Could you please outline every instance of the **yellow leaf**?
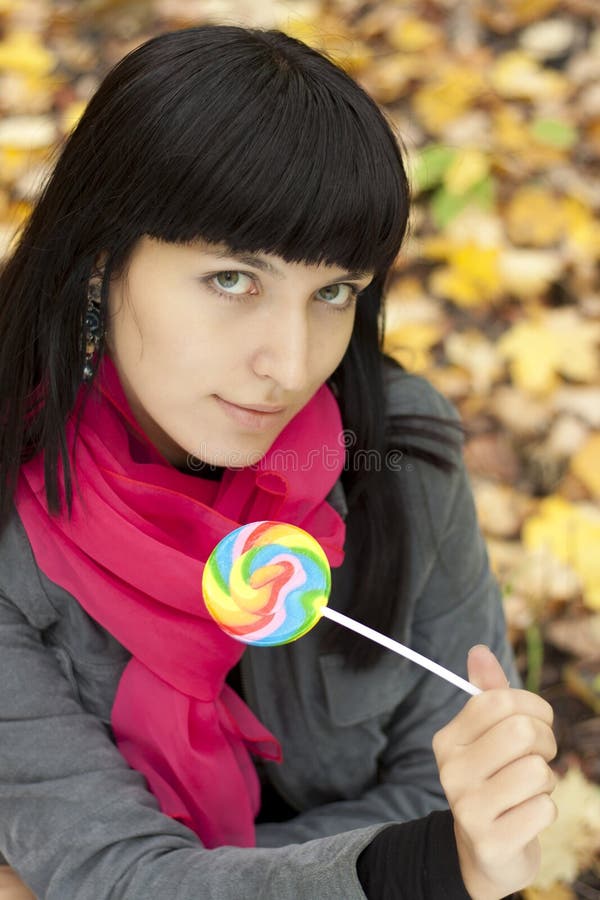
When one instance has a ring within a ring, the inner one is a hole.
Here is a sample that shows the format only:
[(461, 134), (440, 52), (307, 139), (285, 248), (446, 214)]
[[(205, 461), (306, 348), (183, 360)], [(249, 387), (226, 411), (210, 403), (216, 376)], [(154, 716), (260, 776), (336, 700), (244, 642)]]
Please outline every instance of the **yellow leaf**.
[(509, 98), (540, 101), (550, 101), (563, 100), (569, 92), (569, 83), (565, 77), (553, 70), (545, 69), (524, 52), (515, 50), (500, 54), (491, 68), (490, 78), (492, 85), (501, 96)]
[(421, 322), (409, 322), (390, 331), (387, 335), (387, 339), (391, 345), (396, 343), (403, 344), (419, 349), (423, 348), (428, 349), (438, 343), (442, 336), (442, 330), (441, 326), (433, 323)]
[(473, 241), (449, 245), (449, 266), (437, 270), (431, 275), (430, 288), (436, 295), (449, 298), (462, 307), (481, 306), (497, 298), (501, 287), (498, 267), (499, 253), (498, 248), (485, 246)]
[(572, 767), (558, 783), (552, 796), (558, 810), (558, 815), (554, 823), (541, 833), (540, 840), (542, 852), (540, 868), (532, 886), (541, 889), (547, 889), (559, 882), (569, 883), (575, 881), (579, 873), (592, 864), (595, 854), (600, 848), (600, 788), (586, 779), (578, 768)]
[(591, 208), (574, 197), (570, 196), (563, 199), (562, 207), (564, 216), (567, 247), (576, 258), (591, 259), (600, 259), (600, 225), (595, 214)]
[(537, 512), (524, 523), (522, 534), (523, 543), (527, 549), (544, 548), (559, 560), (571, 566), (580, 577), (584, 588), (584, 604), (593, 610), (600, 610), (600, 557), (598, 550), (600, 539), (600, 512), (589, 504), (573, 504), (558, 495), (554, 495), (541, 500)]
[(422, 18), (406, 18), (399, 21), (391, 28), (388, 34), (388, 41), (394, 48), (405, 53), (417, 53), (430, 50), (439, 47), (442, 42), (443, 38), (439, 28)]
[(506, 223), (509, 236), (512, 241), (517, 244), (528, 244), (537, 247), (543, 247), (557, 242), (562, 236), (565, 225), (564, 208), (558, 199), (542, 188), (536, 187), (525, 187), (517, 190), (506, 210)]
[(446, 260), (450, 257), (454, 243), (451, 238), (445, 235), (436, 235), (424, 239), (421, 245), (422, 253), (426, 258), (435, 259), (442, 259)]
[(497, 212), (486, 211), (473, 207), (468, 207), (456, 216), (448, 225), (444, 231), (453, 243), (464, 243), (472, 240), (483, 246), (499, 247), (503, 244), (505, 228), (503, 220)]
[(390, 332), (395, 329), (411, 323), (434, 323), (442, 326), (445, 320), (442, 310), (438, 301), (426, 294), (420, 281), (412, 276), (396, 280), (386, 295), (385, 312), (385, 322), (386, 332)]
[(503, 362), (495, 345), (486, 339), (479, 331), (471, 330), (462, 333), (454, 331), (445, 339), (445, 352), (449, 361), (464, 368), (470, 373), (472, 389), (479, 394), (487, 394), (494, 383), (500, 378), (504, 370)]
[(523, 249), (504, 249), (500, 255), (499, 262), (499, 271), (503, 287), (517, 296), (528, 298), (535, 297), (546, 291), (549, 285), (561, 275), (563, 268), (563, 262), (559, 254), (554, 251)]
[(415, 372), (425, 372), (432, 364), (432, 358), (428, 351), (441, 340), (443, 331), (440, 325), (424, 322), (410, 322), (385, 333), (384, 351), (398, 360), (409, 370)]
[(478, 520), (486, 536), (509, 538), (518, 536), (523, 519), (531, 502), (527, 496), (518, 493), (510, 486), (496, 483), (478, 477), (473, 483), (474, 495)]
[(504, 334), (498, 342), (498, 351), (509, 360), (511, 376), (514, 384), (533, 393), (549, 393), (556, 387), (559, 381), (556, 373), (561, 357), (560, 342), (557, 336), (539, 324), (531, 322), (520, 322)]
[(536, 21), (555, 9), (559, 4), (561, 0), (508, 0), (507, 4), (511, 11), (516, 17), (517, 24), (522, 25), (530, 21)]
[(56, 126), (52, 116), (13, 116), (0, 121), (0, 147), (18, 150), (27, 149), (46, 148), (53, 145), (57, 136)]
[[(575, 601), (581, 597), (583, 590), (581, 578), (573, 568), (560, 560), (548, 550), (542, 547), (525, 552), (517, 567), (507, 575), (511, 585), (513, 593), (523, 598), (539, 620), (542, 613), (551, 606)], [(524, 504), (529, 500), (529, 506), (533, 502), (530, 498), (526, 498)], [(526, 508), (525, 515), (529, 512)]]
[(442, 72), (430, 82), (416, 91), (413, 102), (416, 115), (428, 130), (435, 134), (439, 134), (470, 106), (485, 89), (485, 82), (479, 73), (470, 66), (453, 64), (443, 68)]
[(492, 129), (496, 143), (509, 151), (525, 149), (528, 135), (528, 128), (521, 111), (507, 104), (502, 104), (499, 109), (494, 112), (492, 119)]
[(600, 341), (600, 322), (593, 322), (582, 318), (574, 309), (566, 308), (552, 311), (547, 314), (546, 320), (549, 328), (560, 336), (561, 348), (561, 355), (559, 367), (560, 373), (571, 379), (583, 382), (593, 382), (600, 374), (600, 357), (598, 353), (598, 345)]
[(571, 470), (575, 475), (589, 490), (596, 498), (600, 499), (600, 434), (596, 433), (591, 435), (586, 442), (574, 456), (571, 461)]
[(459, 195), (466, 193), (473, 185), (480, 181), (489, 173), (490, 165), (489, 157), (484, 153), (476, 149), (467, 149), (457, 154), (446, 171), (444, 177), (444, 184), (449, 193)]
[(448, 267), (444, 267), (435, 271), (430, 278), (429, 285), (433, 293), (441, 297), (450, 299), (459, 306), (465, 307), (478, 306), (481, 300), (480, 296), (471, 282), (462, 278), (456, 271)]
[(560, 0), (476, 0), (475, 6), (482, 20), (494, 28), (504, 33), (513, 32), (527, 23), (541, 19), (550, 12), (559, 4)]
[[(563, 147), (558, 147), (539, 141), (533, 133), (523, 111), (504, 102), (491, 116), (492, 132), (497, 150), (497, 162), (511, 172), (516, 168), (520, 174), (547, 170), (550, 165), (568, 160), (571, 151)], [(504, 153), (506, 158), (502, 159), (501, 153)]]
[(471, 388), (469, 375), (460, 367), (454, 366), (437, 366), (427, 373), (428, 380), (440, 391), (447, 397), (455, 402), (461, 400), (470, 394)]
[(9, 70), (5, 70), (2, 74), (2, 94), (4, 115), (8, 116), (16, 114), (36, 115), (46, 113), (52, 110), (55, 95), (58, 91), (62, 83), (56, 76), (48, 76), (38, 77)]
[(452, 250), (450, 261), (456, 268), (460, 272), (480, 286), (484, 294), (496, 293), (498, 272), (497, 265), (499, 254), (497, 248), (484, 246), (473, 241), (462, 245), (458, 245)]
[(577, 416), (593, 428), (600, 429), (600, 386), (565, 386), (558, 390), (552, 399), (555, 410)]
[(17, 178), (27, 169), (30, 163), (30, 157), (26, 151), (0, 146), (0, 177), (3, 183), (12, 185)]
[(361, 82), (374, 97), (381, 103), (389, 103), (397, 99), (410, 81), (426, 77), (430, 68), (427, 56), (419, 54), (404, 54), (399, 52), (388, 55), (374, 58), (369, 66), (363, 73)]
[(406, 346), (395, 345), (392, 349), (385, 351), (404, 367), (405, 370), (416, 374), (424, 374), (429, 372), (435, 363), (430, 352), (421, 348), (413, 348)]
[(0, 69), (6, 69), (35, 77), (42, 77), (49, 74), (55, 66), (56, 60), (55, 55), (39, 42), (37, 35), (26, 32), (12, 32), (6, 39), (0, 42)]
[(520, 35), (519, 42), (522, 48), (537, 59), (552, 59), (568, 53), (578, 36), (578, 29), (575, 21), (565, 17), (566, 18), (555, 18), (544, 21), (538, 21), (531, 25)]
[(498, 342), (498, 349), (510, 362), (511, 375), (515, 384), (533, 393), (548, 393), (558, 386), (558, 373), (586, 382), (594, 380), (599, 371), (598, 355), (596, 345), (600, 337), (600, 324), (582, 321), (572, 309), (554, 311), (534, 320), (520, 322), (507, 331)]

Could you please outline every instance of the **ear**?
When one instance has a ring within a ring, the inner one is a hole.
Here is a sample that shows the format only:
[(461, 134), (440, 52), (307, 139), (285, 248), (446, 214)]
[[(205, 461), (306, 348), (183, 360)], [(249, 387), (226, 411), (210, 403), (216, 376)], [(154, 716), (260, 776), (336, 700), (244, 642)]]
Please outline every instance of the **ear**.
[(107, 259), (108, 255), (107, 251), (101, 251), (96, 257), (94, 261), (91, 277), (101, 277), (103, 274)]

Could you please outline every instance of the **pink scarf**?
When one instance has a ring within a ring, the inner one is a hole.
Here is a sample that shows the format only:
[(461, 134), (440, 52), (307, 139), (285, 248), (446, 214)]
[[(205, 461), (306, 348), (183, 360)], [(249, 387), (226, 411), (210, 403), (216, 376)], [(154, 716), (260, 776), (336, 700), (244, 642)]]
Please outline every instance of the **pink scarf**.
[[(207, 614), (200, 590), (204, 563), (217, 542), (238, 525), (264, 519), (286, 521), (304, 528), (320, 542), (333, 566), (343, 562), (344, 522), (324, 499), (340, 475), (344, 460), (341, 415), (331, 391), (323, 385), (283, 431), (257, 466), (226, 470), (220, 483), (177, 471), (149, 442), (132, 414), (112, 360), (105, 354), (81, 418), (74, 461), (72, 452), (76, 412), (82, 399), (83, 386), (65, 430), (74, 470), (73, 515), (50, 516), (45, 500), (43, 452), (22, 466), (15, 501), (40, 570), (69, 593), (132, 654), (119, 683), (112, 711), (112, 725), (117, 745), (130, 766), (144, 775), (163, 812), (193, 829), (208, 848), (224, 845), (254, 846), (254, 820), (260, 805), (259, 783), (250, 753), (280, 761), (281, 747), (224, 679), (241, 657), (245, 646), (225, 635)], [(294, 465), (283, 465), (292, 449)], [(59, 465), (60, 486), (64, 496), (63, 474)]]

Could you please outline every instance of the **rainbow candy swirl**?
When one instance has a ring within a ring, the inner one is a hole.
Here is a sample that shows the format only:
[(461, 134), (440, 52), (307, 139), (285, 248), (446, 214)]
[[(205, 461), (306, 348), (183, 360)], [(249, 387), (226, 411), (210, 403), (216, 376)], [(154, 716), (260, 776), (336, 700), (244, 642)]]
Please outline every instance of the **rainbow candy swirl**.
[(319, 621), (322, 607), (326, 606), (331, 586), (330, 568), (326, 555), (317, 541), (303, 529), (284, 523), (269, 521), (249, 523), (233, 531), (218, 543), (206, 562), (202, 582), (203, 594), (207, 610), (228, 635), (245, 643), (266, 646), (285, 644), (302, 636)]

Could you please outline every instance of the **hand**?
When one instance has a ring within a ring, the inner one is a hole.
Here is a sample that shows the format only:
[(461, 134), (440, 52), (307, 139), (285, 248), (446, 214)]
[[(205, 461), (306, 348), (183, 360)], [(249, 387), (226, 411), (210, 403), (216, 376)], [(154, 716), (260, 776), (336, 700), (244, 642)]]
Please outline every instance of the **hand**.
[(471, 698), (459, 714), (434, 736), (433, 746), (442, 784), (454, 817), (454, 827), (461, 871), (466, 889), (474, 900), (498, 900), (530, 884), (538, 869), (540, 861), (538, 834), (555, 820), (557, 810), (550, 796), (557, 780), (547, 763), (556, 755), (556, 742), (552, 731), (553, 711), (549, 704), (537, 695), (523, 690), (510, 689), (499, 663), (487, 647), (479, 645), (471, 649), (468, 660), (469, 680), (484, 692)]

